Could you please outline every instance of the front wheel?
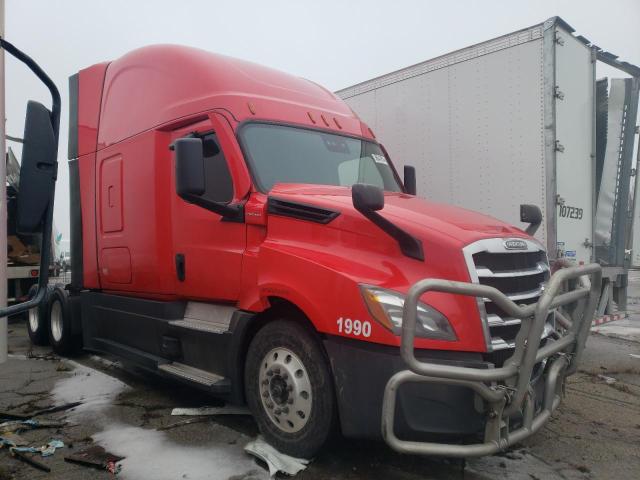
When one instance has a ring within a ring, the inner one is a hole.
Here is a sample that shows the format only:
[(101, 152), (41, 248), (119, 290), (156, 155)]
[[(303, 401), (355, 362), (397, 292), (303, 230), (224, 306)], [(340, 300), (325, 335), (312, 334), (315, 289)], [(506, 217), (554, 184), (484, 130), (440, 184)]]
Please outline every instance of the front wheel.
[(306, 328), (294, 321), (277, 320), (268, 324), (258, 332), (250, 344), (245, 369), (245, 385), (248, 405), (262, 433), (268, 442), (282, 452), (296, 457), (309, 458), (316, 454), (332, 433), (336, 418), (334, 389), (329, 368), (318, 341)]

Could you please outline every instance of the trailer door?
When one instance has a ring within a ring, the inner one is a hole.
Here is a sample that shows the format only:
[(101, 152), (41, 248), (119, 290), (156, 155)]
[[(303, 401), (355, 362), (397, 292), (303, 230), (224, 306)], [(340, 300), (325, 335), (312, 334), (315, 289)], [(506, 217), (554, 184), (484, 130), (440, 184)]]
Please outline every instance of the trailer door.
[(555, 151), (557, 247), (558, 258), (564, 257), (573, 263), (589, 263), (592, 258), (594, 191), (594, 111), (595, 65), (589, 48), (563, 29), (556, 28), (555, 54), (555, 78), (554, 93), (556, 133), (555, 143), (552, 147)]
[[(629, 196), (634, 154), (633, 144), (635, 139), (635, 121), (638, 103), (638, 81), (630, 78), (622, 79), (613, 78), (607, 93), (608, 79), (598, 80), (597, 149), (597, 174), (598, 196), (595, 229), (596, 260), (605, 265), (614, 266), (624, 266), (627, 262), (627, 250), (633, 222), (633, 208), (629, 200), (633, 197)], [(637, 253), (634, 245), (633, 252), (633, 263), (637, 263)], [(634, 236), (634, 243), (638, 240)]]

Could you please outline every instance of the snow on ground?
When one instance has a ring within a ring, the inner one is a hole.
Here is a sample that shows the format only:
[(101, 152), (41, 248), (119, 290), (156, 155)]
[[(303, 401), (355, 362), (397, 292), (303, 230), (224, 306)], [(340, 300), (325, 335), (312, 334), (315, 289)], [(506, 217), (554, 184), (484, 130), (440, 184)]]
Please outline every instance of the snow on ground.
[(125, 479), (136, 479), (147, 478), (157, 480), (173, 480), (182, 478), (192, 480), (226, 480), (232, 477), (247, 480), (268, 479), (267, 473), (259, 468), (250, 456), (245, 453), (240, 445), (219, 445), (185, 446), (170, 440), (164, 432), (119, 424), (114, 424), (93, 436), (95, 441), (112, 453), (127, 457), (119, 464), (123, 466), (119, 477)]
[(69, 365), (74, 368), (69, 376), (58, 381), (52, 391), (54, 402), (58, 405), (81, 401), (82, 405), (68, 411), (67, 417), (75, 421), (93, 422), (98, 432), (92, 435), (93, 440), (111, 453), (125, 457), (120, 463), (122, 470), (118, 477), (124, 480), (150, 479), (161, 480), (189, 479), (226, 480), (230, 478), (241, 480), (255, 480), (268, 478), (268, 474), (254, 463), (253, 458), (244, 452), (243, 447), (251, 438), (242, 436), (242, 440), (233, 445), (215, 443), (197, 446), (182, 445), (169, 439), (165, 433), (152, 429), (147, 429), (116, 422), (109, 416), (109, 408), (120, 394), (130, 389), (125, 383), (100, 371), (69, 361)]
[(623, 319), (604, 324), (600, 326), (594, 327), (590, 330), (593, 332), (614, 338), (617, 338), (636, 342), (640, 342), (640, 317), (636, 314)]
[(118, 395), (129, 388), (126, 384), (115, 378), (98, 371), (71, 361), (67, 361), (74, 369), (70, 376), (58, 381), (52, 391), (52, 395), (56, 405), (60, 405), (79, 401), (83, 403), (69, 412), (70, 417), (80, 416), (86, 413), (97, 414), (111, 405)]

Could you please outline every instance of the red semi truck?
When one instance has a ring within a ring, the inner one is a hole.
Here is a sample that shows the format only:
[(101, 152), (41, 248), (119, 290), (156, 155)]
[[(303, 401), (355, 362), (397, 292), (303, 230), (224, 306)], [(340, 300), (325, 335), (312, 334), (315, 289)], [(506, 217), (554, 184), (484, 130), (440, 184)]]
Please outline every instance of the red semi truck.
[(53, 289), (28, 329), (34, 342), (50, 342), (56, 352), (69, 354), (79, 347), (118, 356), (153, 373), (179, 380), (249, 407), (267, 440), (284, 452), (298, 456), (313, 456), (338, 426), (345, 436), (382, 438), (398, 452), (465, 457), (493, 453), (525, 438), (544, 424), (558, 404), (565, 376), (574, 372), (586, 339), (599, 288), (600, 266), (587, 265), (551, 271), (543, 246), (531, 236), (542, 219), (536, 206), (520, 207), (526, 231), (477, 213), (416, 198), (414, 169), (405, 167), (404, 183), (375, 135), (341, 99), (315, 83), (257, 65), (192, 48), (153, 45), (83, 70), (70, 78), (71, 284)]

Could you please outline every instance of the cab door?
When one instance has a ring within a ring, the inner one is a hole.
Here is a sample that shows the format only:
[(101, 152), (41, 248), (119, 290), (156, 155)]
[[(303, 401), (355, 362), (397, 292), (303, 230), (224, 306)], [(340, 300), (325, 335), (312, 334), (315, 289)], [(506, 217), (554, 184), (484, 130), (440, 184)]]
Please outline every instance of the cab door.
[[(172, 210), (174, 259), (176, 270), (176, 293), (183, 298), (214, 301), (236, 301), (239, 295), (242, 270), (242, 257), (246, 247), (246, 224), (242, 221), (230, 221), (213, 212), (189, 203), (178, 197), (175, 188), (175, 159), (172, 155), (172, 186), (173, 206)], [(213, 114), (210, 120), (175, 133), (171, 141), (195, 132), (203, 141), (205, 160), (205, 198), (218, 202), (241, 202), (248, 193), (248, 181), (234, 163), (242, 161), (234, 147), (235, 140), (226, 121)]]

